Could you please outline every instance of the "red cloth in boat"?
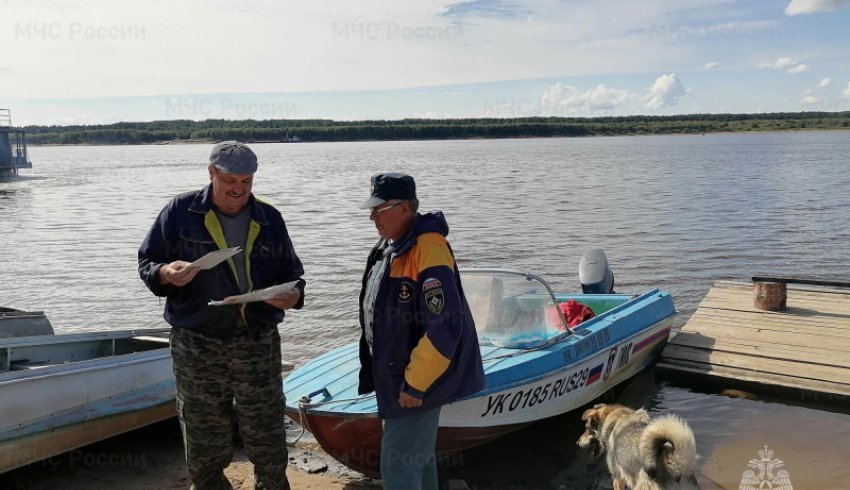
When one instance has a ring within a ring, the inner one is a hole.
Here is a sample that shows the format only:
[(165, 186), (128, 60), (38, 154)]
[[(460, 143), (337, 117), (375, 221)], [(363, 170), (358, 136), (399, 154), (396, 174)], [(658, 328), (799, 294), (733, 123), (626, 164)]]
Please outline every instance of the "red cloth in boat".
[[(563, 313), (570, 328), (573, 328), (584, 321), (595, 317), (595, 313), (586, 305), (578, 302), (573, 299), (569, 299), (568, 301), (557, 305)], [(556, 326), (559, 330), (565, 330), (560, 319), (557, 311), (554, 306), (550, 311), (551, 323)]]

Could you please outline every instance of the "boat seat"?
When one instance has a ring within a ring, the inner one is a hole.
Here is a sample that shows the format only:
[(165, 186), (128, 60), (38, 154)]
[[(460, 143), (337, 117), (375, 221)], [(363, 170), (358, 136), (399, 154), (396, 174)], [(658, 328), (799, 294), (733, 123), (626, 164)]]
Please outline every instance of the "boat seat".
[(19, 371), (35, 369), (46, 367), (52, 365), (48, 362), (44, 361), (35, 361), (22, 360), (18, 361), (12, 361), (10, 365), (10, 371), (21, 370)]
[(134, 336), (130, 339), (145, 342), (149, 342), (165, 344), (167, 345), (169, 342), (169, 337), (147, 336)]

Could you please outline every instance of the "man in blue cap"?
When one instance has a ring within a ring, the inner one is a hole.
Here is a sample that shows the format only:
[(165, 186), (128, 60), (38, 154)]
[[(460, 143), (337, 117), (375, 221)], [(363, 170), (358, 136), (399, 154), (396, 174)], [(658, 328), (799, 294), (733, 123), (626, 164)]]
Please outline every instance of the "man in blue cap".
[(375, 391), (379, 415), (384, 421), (380, 460), (381, 475), (385, 489), (434, 490), (438, 488), (435, 448), (441, 406), (478, 391), (484, 387), (484, 375), (475, 326), (461, 284), (454, 255), (446, 239), (448, 227), (442, 212), (419, 214), (414, 178), (406, 174), (386, 173), (373, 176), (371, 196), (361, 207), (370, 209), (370, 216), (381, 238), (370, 253), (363, 278), (360, 299), (360, 321), (361, 327), (359, 392), (363, 394)]
[[(201, 190), (178, 195), (161, 211), (137, 252), (140, 277), (155, 295), (166, 297), (164, 318), (172, 327), (170, 339), (177, 392), (177, 411), (183, 434), (188, 471), (194, 489), (232, 489), (223, 471), (232, 461), (234, 402), (240, 434), (254, 469), (255, 489), (289, 489), (286, 473), (287, 457), (284, 424), (279, 324), (284, 318), (284, 310), (304, 306), (304, 269), (293, 247), (280, 211), (256, 199), (251, 192), (258, 161), (253, 151), (241, 142), (227, 141), (215, 145), (210, 155), (208, 169), (210, 184)], [(296, 287), (267, 301), (223, 306), (209, 306), (207, 302), (297, 280)], [(206, 271), (190, 264), (212, 251), (239, 246), (243, 251)]]

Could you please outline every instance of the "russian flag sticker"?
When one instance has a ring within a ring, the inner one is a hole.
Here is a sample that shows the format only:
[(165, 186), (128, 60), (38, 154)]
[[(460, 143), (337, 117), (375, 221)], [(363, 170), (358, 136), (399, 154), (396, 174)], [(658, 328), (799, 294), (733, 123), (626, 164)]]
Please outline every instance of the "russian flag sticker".
[(601, 376), (603, 364), (599, 364), (599, 365), (591, 369), (588, 375), (588, 378), (585, 384), (585, 386), (589, 385), (593, 383), (598, 380)]

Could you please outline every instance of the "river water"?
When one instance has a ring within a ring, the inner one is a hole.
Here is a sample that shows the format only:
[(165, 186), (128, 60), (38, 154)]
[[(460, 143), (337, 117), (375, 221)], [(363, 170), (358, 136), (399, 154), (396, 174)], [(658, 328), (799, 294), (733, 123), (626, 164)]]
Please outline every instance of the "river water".
[[(850, 277), (848, 257), (850, 202), (850, 131), (553, 139), (287, 144), (254, 144), (261, 163), (253, 191), (283, 212), (308, 279), (306, 309), (290, 313), (281, 328), (284, 358), (298, 363), (357, 338), (357, 292), (366, 254), (377, 236), (360, 202), (369, 195), (369, 176), (380, 171), (401, 171), (415, 175), (423, 210), (443, 209), (452, 228), (449, 237), (461, 267), (504, 267), (539, 273), (561, 291), (578, 289), (577, 264), (585, 248), (600, 247), (606, 251), (620, 292), (639, 292), (655, 286), (672, 292), (683, 324), (716, 279), (748, 280), (754, 274)], [(34, 168), (0, 184), (0, 305), (46, 312), (58, 332), (162, 327), (162, 303), (148, 292), (136, 273), (136, 250), (157, 213), (172, 196), (205, 185), (208, 145), (163, 145), (155, 146), (31, 147)], [(796, 400), (751, 400), (726, 398), (697, 385), (677, 385), (646, 372), (620, 391), (620, 400), (686, 416), (697, 434), (704, 488), (737, 488), (750, 460), (766, 445), (782, 460), (795, 488), (850, 488), (850, 420), (841, 407), (808, 408)], [(577, 416), (568, 416), (544, 423), (465, 455), (466, 461), (443, 469), (488, 489), (513, 480), (536, 487), (572, 487), (575, 476), (591, 470), (604, 489), (604, 473), (572, 449), (579, 432)], [(493, 451), (518, 444), (530, 447), (511, 457), (504, 476), (491, 477)]]

